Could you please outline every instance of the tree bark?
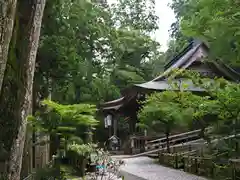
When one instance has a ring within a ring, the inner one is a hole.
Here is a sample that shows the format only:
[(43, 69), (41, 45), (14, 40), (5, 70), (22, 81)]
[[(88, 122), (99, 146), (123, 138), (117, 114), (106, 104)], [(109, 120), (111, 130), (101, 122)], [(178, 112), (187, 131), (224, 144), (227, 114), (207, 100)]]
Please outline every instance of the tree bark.
[(22, 164), (21, 175), (21, 179), (23, 179), (28, 176), (28, 174), (32, 172), (32, 145), (31, 138), (32, 132), (30, 128), (31, 127), (27, 127), (27, 130), (26, 135), (24, 148), (23, 155)]
[(8, 168), (7, 173), (7, 180), (20, 180), (20, 174), (22, 166), (22, 159), (25, 139), (26, 133), (27, 121), (27, 117), (30, 113), (32, 105), (32, 98), (33, 80), (35, 68), (35, 63), (39, 40), (42, 18), (45, 5), (45, 0), (31, 0), (29, 1), (22, 1), (18, 4), (18, 8), (19, 14), (22, 15), (20, 22), (20, 33), (24, 32), (25, 33), (20, 35), (24, 38), (23, 47), (21, 47), (21, 52), (19, 55), (20, 62), (19, 71), (19, 78), (21, 81), (18, 86), (19, 86), (16, 105), (15, 116), (17, 125), (16, 130), (17, 130), (16, 135), (13, 140), (12, 146), (10, 151), (10, 155), (9, 159), (7, 163)]
[(7, 62), (9, 49), (9, 45), (11, 40), (13, 29), (16, 8), (17, 0), (3, 0), (5, 1), (0, 1), (0, 94), (1, 92), (2, 86)]

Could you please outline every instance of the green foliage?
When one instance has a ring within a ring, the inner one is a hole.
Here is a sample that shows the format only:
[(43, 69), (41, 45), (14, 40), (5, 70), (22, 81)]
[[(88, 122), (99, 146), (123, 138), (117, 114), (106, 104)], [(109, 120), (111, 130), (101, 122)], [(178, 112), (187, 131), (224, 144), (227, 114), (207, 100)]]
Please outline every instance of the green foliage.
[(52, 2), (48, 2), (48, 7), (45, 14), (42, 39), (38, 57), (39, 65), (37, 77), (46, 86), (48, 86), (47, 82), (43, 79), (51, 79), (52, 93), (52, 99), (60, 102), (61, 103), (70, 103), (70, 104), (82, 102), (96, 102), (97, 98), (92, 98), (90, 94), (94, 94), (88, 89), (95, 89), (95, 84), (91, 82), (95, 79), (95, 75), (104, 80), (103, 75), (104, 69), (100, 60), (109, 54), (104, 47), (109, 47), (109, 34), (111, 29), (109, 16), (108, 13), (96, 5), (84, 0), (85, 1), (80, 1), (66, 2), (62, 1)]
[(155, 13), (155, 0), (119, 0), (114, 4), (113, 5), (111, 9), (112, 9), (113, 19), (117, 26), (121, 27), (119, 28), (130, 29), (134, 29), (139, 31), (143, 33), (150, 33), (154, 30), (158, 29), (157, 23), (158, 19), (158, 18)]
[(53, 179), (66, 180), (65, 175), (62, 171), (59, 170), (59, 168), (53, 167), (44, 167), (46, 168), (42, 168), (38, 170), (37, 171), (35, 175), (34, 173), (34, 179), (39, 180), (48, 180)]
[(168, 43), (168, 48), (166, 52), (165, 51), (166, 60), (168, 61), (170, 60), (179, 54), (188, 44), (190, 39), (189, 36), (188, 36), (184, 34), (183, 33), (180, 26), (181, 18), (181, 13), (184, 9), (184, 4), (185, 0), (172, 0), (170, 6), (174, 11), (176, 19), (177, 20), (173, 23), (172, 24), (170, 30), (170, 39)]
[[(36, 169), (36, 171), (30, 175), (32, 179), (41, 180), (45, 179), (48, 180), (53, 179), (66, 180), (65, 176), (65, 172), (61, 171), (61, 170), (58, 163), (59, 163), (58, 159), (56, 159), (49, 162), (49, 163), (44, 166), (46, 167), (43, 167)], [(29, 179), (28, 177), (27, 179)]]
[[(32, 122), (35, 127), (49, 133), (54, 132), (71, 134), (77, 131), (77, 126), (85, 125), (86, 126), (95, 126), (99, 123), (98, 122), (95, 118), (96, 107), (94, 105), (84, 104), (65, 105), (59, 104), (50, 100), (45, 100), (41, 103), (47, 107), (47, 109), (43, 113), (37, 114), (36, 118), (32, 117), (30, 118), (29, 116), (29, 121)], [(41, 119), (40, 121), (37, 119)]]
[[(120, 90), (135, 83), (140, 83), (153, 78), (153, 67), (158, 74), (158, 68), (162, 70), (162, 59), (159, 54), (159, 45), (156, 41), (152, 40), (150, 34), (156, 30), (157, 26), (157, 18), (154, 11), (147, 11), (155, 9), (152, 1), (141, 1), (128, 0), (120, 1), (112, 6), (108, 6), (97, 1), (80, 0), (75, 0), (70, 2), (55, 0), (47, 1), (43, 22), (41, 41), (37, 58), (37, 64), (35, 78), (36, 94), (40, 94), (41, 98), (47, 98), (51, 92), (51, 98), (54, 102), (58, 102), (62, 105), (52, 104), (47, 104), (55, 107), (50, 111), (35, 109), (40, 111), (42, 122), (38, 122), (45, 131), (53, 131), (62, 134), (76, 134), (82, 138), (86, 136), (86, 124), (91, 121), (93, 123), (92, 116), (79, 115), (74, 112), (79, 107), (65, 104), (98, 104), (115, 99), (120, 97)], [(100, 126), (97, 128), (104, 128), (104, 126)], [(132, 12), (127, 12), (129, 8)], [(154, 64), (158, 63), (157, 67)]]
[(228, 81), (222, 78), (218, 78), (212, 79), (201, 77), (202, 76), (198, 73), (190, 71), (179, 71), (180, 75), (187, 78), (191, 79), (195, 85), (205, 90), (205, 95), (206, 93), (208, 96), (208, 98), (203, 100), (201, 104), (198, 104), (198, 108), (200, 111), (196, 114), (201, 116), (201, 117), (205, 114), (210, 114), (214, 115), (219, 121), (212, 122), (212, 125), (215, 125), (217, 130), (222, 134), (237, 134), (239, 131), (239, 114), (240, 110), (239, 108), (240, 98), (239, 93), (240, 95), (240, 85), (237, 83)]
[(93, 80), (91, 86), (92, 84), (92, 91), (90, 93), (91, 99), (94, 99), (95, 102), (102, 103), (106, 101), (109, 101), (113, 99), (118, 99), (116, 98), (120, 97), (120, 91), (118, 87), (112, 83), (110, 78), (108, 76), (101, 78), (97, 77)]
[(66, 105), (62, 105), (54, 102), (50, 100), (44, 100), (42, 103), (42, 104), (47, 106), (48, 110), (51, 111), (53, 110), (57, 112), (61, 117), (62, 122), (70, 120), (73, 122), (76, 122), (76, 124), (81, 124), (95, 126), (93, 125), (97, 125), (97, 122), (94, 117), (96, 110), (96, 109), (95, 105), (85, 104), (80, 104)]
[[(135, 83), (143, 82), (144, 80), (152, 78), (152, 70), (155, 64), (145, 61), (151, 59), (151, 62), (159, 62), (157, 57), (159, 44), (151, 39), (149, 34), (157, 28), (156, 23), (157, 19), (154, 11), (147, 11), (146, 4), (150, 9), (154, 9), (154, 3), (149, 1), (149, 3), (144, 1), (135, 3), (135, 1), (120, 1), (116, 4), (110, 7), (100, 4), (92, 3), (88, 0), (67, 2), (55, 0), (47, 3), (43, 23), (43, 28), (40, 48), (38, 54), (37, 73), (35, 77), (40, 87), (41, 93), (45, 97), (47, 97), (46, 89), (50, 86), (52, 90), (52, 100), (65, 104), (71, 104), (85, 102), (97, 103), (114, 99), (120, 97), (120, 89), (124, 88)], [(116, 23), (118, 19), (125, 23), (120, 28)], [(128, 15), (128, 9), (133, 11)], [(134, 26), (131, 22), (135, 22)]]
[(197, 102), (201, 102), (202, 99), (196, 95), (194, 95), (190, 92), (182, 91), (165, 91), (160, 93), (154, 93), (148, 97), (138, 115), (140, 119), (140, 125), (146, 128), (150, 128), (156, 131), (163, 131), (166, 136), (167, 147), (167, 151), (170, 152), (169, 140), (168, 137), (175, 127), (182, 127), (188, 125), (193, 120), (195, 115), (197, 111), (196, 106), (191, 106)]
[(142, 109), (139, 114), (140, 121), (141, 123), (150, 127), (155, 127), (159, 126), (164, 128), (164, 132), (168, 133), (177, 125), (186, 125), (188, 120), (193, 118), (193, 109), (186, 103), (183, 102), (185, 101), (189, 101), (189, 99), (191, 95), (191, 93), (185, 92), (165, 91), (160, 93), (155, 93), (147, 97), (147, 99), (144, 103), (144, 105)]
[(156, 62), (159, 60), (157, 55), (159, 54), (158, 50), (159, 44), (151, 39), (150, 36), (142, 34), (138, 31), (134, 29), (127, 30), (125, 29), (116, 29), (113, 37), (115, 37), (111, 42), (111, 46), (112, 50), (111, 55), (112, 58), (106, 63), (106, 65), (112, 73), (111, 80), (118, 88), (122, 89), (126, 87), (135, 83), (140, 83), (149, 78), (146, 73), (142, 73), (148, 68), (151, 68), (150, 76), (152, 79), (152, 69), (155, 67), (152, 65), (147, 60), (151, 59), (151, 62)]
[[(184, 37), (186, 36), (180, 35), (176, 39), (173, 35), (168, 43), (168, 48), (166, 52), (165, 53), (165, 58), (166, 60), (164, 61), (169, 61), (175, 57), (186, 48), (189, 43), (188, 38)], [(180, 31), (179, 29), (178, 31)]]
[(89, 156), (91, 153), (96, 152), (96, 149), (97, 145), (95, 144), (81, 144), (81, 145), (79, 144), (73, 143), (68, 145), (68, 150), (71, 151), (75, 152), (76, 153), (80, 156), (85, 157)]
[(240, 41), (239, 43), (240, 28), (237, 22), (239, 22), (240, 18), (239, 13), (239, 4), (237, 1), (215, 0), (175, 0), (173, 3), (173, 7), (178, 16), (181, 20), (182, 31), (185, 35), (200, 39), (208, 43), (211, 49), (212, 54), (214, 58), (219, 57), (226, 62), (234, 64), (239, 64), (239, 47)]
[[(117, 5), (110, 7), (103, 3), (99, 4), (98, 1), (80, 0), (65, 1), (63, 0), (52, 0), (46, 2), (46, 6), (43, 19), (39, 46), (37, 54), (36, 67), (33, 86), (33, 91), (32, 106), (33, 116), (28, 116), (28, 122), (37, 130), (36, 134), (43, 133), (55, 138), (51, 142), (55, 148), (61, 149), (60, 145), (65, 145), (74, 141), (80, 144), (84, 142), (84, 136), (95, 127), (98, 123), (95, 117), (96, 107), (89, 104), (98, 104), (102, 102), (114, 99), (119, 97), (121, 89), (133, 84), (143, 82), (147, 79), (152, 78), (152, 69), (155, 68), (155, 62), (161, 65), (162, 59), (159, 60), (159, 45), (156, 41), (152, 40), (150, 34), (154, 32), (157, 28), (157, 17), (154, 11), (155, 6), (152, 0), (147, 1), (125, 0), (118, 1)], [(18, 75), (23, 73), (20, 69), (16, 69), (19, 65), (19, 58), (22, 53), (22, 46), (26, 39), (24, 35), (26, 27), (24, 14), (19, 14), (18, 11), (9, 56), (4, 84), (5, 88), (1, 94), (1, 105), (7, 105), (1, 111), (1, 125), (3, 134), (14, 135), (16, 130), (13, 122), (17, 119), (15, 111), (20, 95), (17, 87), (22, 87), (22, 80)], [(11, 142), (4, 140), (4, 136), (1, 136), (1, 141), (4, 145), (1, 144), (0, 151), (4, 153), (11, 148)], [(54, 101), (44, 100), (41, 105), (39, 100), (49, 98)]]
[(96, 106), (88, 104), (83, 104), (63, 105), (49, 100), (45, 100), (41, 103), (46, 107), (41, 112), (37, 112), (36, 117), (29, 117), (28, 119), (33, 128), (38, 131), (46, 133), (54, 137), (57, 137), (58, 140), (54, 142), (56, 148), (56, 151), (61, 152), (65, 152), (66, 154), (68, 144), (74, 142), (80, 144), (84, 143), (84, 139), (88, 141), (86, 136), (90, 136), (89, 131), (93, 131), (95, 126), (98, 125), (98, 121), (95, 118)]
[(209, 92), (211, 95), (215, 100), (212, 100), (212, 104), (214, 104), (214, 111), (218, 112), (218, 118), (222, 121), (217, 125), (221, 126), (222, 123), (222, 127), (218, 130), (222, 129), (222, 133), (225, 131), (226, 134), (239, 132), (239, 117), (240, 107), (239, 109), (240, 98), (239, 93), (240, 95), (240, 88), (239, 84), (229, 82), (225, 80), (221, 79), (217, 79), (210, 85), (212, 86)]

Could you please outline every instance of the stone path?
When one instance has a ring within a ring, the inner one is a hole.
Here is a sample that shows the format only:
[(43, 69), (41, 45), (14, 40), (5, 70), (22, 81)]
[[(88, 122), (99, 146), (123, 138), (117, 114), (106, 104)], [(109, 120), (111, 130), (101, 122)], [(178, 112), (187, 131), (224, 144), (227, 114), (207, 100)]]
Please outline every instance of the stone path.
[[(121, 166), (120, 171), (120, 176), (124, 176), (124, 180), (207, 180), (207, 178), (201, 177), (194, 175), (190, 174), (180, 170), (176, 170), (171, 168), (165, 167), (155, 163), (153, 159), (147, 157), (143, 157), (129, 158), (129, 156), (113, 156), (113, 159), (120, 159), (124, 160), (125, 164)], [(117, 178), (117, 177), (113, 175), (112, 174), (110, 179), (108, 174), (107, 176), (102, 177), (98, 177), (97, 180), (120, 180), (123, 178)], [(88, 176), (86, 180), (91, 180)]]
[(156, 164), (153, 159), (146, 157), (136, 157), (138, 158), (122, 159), (125, 161), (125, 165), (121, 167), (120, 171), (120, 175), (123, 175), (125, 180), (208, 180), (205, 178), (201, 177), (190, 174), (183, 171), (173, 169)]

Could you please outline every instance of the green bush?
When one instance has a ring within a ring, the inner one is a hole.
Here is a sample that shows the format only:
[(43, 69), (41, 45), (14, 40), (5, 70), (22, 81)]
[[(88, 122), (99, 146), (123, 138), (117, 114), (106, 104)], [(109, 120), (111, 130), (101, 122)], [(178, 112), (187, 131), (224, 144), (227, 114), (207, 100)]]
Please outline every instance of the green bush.
[(219, 180), (224, 179), (231, 178), (232, 176), (232, 169), (229, 165), (223, 166), (219, 166), (221, 165), (214, 164), (214, 170), (213, 174), (214, 172), (213, 177), (215, 179), (221, 179)]
[(68, 180), (64, 177), (64, 173), (60, 171), (60, 168), (56, 167), (45, 167), (47, 168), (43, 168), (37, 171), (34, 176), (34, 180), (56, 180), (54, 179), (61, 180)]

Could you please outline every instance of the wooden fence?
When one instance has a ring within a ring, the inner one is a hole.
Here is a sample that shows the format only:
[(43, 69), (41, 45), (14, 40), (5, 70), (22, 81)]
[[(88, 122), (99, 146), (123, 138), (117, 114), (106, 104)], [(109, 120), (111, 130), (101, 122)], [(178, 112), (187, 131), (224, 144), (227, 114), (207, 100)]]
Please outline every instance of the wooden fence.
[(188, 154), (180, 153), (171, 154), (165, 153), (160, 153), (159, 156), (159, 162), (164, 165), (178, 169), (182, 169), (186, 172), (215, 179), (222, 180), (230, 179), (235, 180), (240, 180), (240, 159), (233, 159), (222, 161), (221, 163), (217, 164), (214, 157), (200, 157), (194, 156), (197, 150), (193, 150), (193, 151), (186, 153)]
[[(195, 131), (191, 131), (184, 133), (173, 135), (169, 137), (169, 144), (171, 145), (180, 144), (178, 143), (183, 143), (194, 140), (199, 139), (200, 139), (200, 131), (202, 130), (193, 130)], [(159, 149), (157, 148), (165, 147), (167, 143), (166, 141), (166, 137), (162, 138), (150, 141), (147, 141), (145, 146), (146, 150)]]

